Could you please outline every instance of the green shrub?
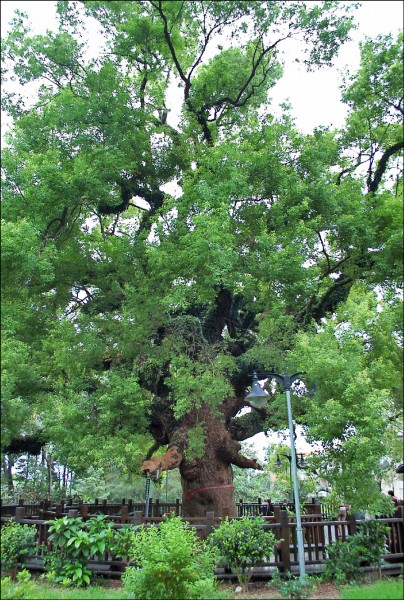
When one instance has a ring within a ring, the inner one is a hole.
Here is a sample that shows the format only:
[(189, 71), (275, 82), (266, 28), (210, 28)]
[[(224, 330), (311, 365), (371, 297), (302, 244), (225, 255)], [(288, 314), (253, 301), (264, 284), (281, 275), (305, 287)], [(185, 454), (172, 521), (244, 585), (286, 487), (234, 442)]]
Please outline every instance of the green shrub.
[(45, 567), (49, 579), (66, 585), (73, 584), (78, 586), (89, 585), (92, 573), (87, 567), (88, 560), (92, 557), (102, 558), (113, 537), (112, 527), (114, 522), (106, 521), (105, 514), (92, 517), (84, 523), (81, 517), (73, 518), (66, 516), (53, 521), (48, 521), (50, 534), (48, 539), (52, 542), (54, 550), (48, 553), (45, 559)]
[(241, 517), (243, 518), (229, 520), (227, 517), (221, 524), (209, 537), (210, 544), (217, 550), (221, 564), (228, 565), (236, 575), (244, 590), (247, 590), (253, 567), (263, 562), (265, 558), (268, 558), (273, 551), (275, 540), (274, 533), (263, 530), (264, 519), (261, 517)]
[(326, 548), (326, 554), (325, 567), (323, 575), (326, 580), (334, 580), (338, 583), (344, 583), (359, 580), (362, 576), (361, 565), (365, 564), (380, 569), (383, 554), (385, 550), (386, 540), (389, 528), (375, 520), (363, 522), (358, 528), (358, 532), (350, 537), (345, 541), (336, 541)]
[(112, 553), (115, 557), (123, 559), (128, 562), (133, 552), (134, 540), (138, 526), (126, 525), (122, 527), (113, 531), (113, 536), (111, 544), (111, 549)]
[(284, 574), (284, 578), (281, 579), (278, 568), (274, 568), (272, 572), (272, 580), (269, 584), (269, 587), (274, 588), (281, 594), (282, 598), (293, 599), (293, 600), (310, 598), (311, 595), (316, 588), (315, 582), (306, 576), (304, 583), (300, 581), (299, 577), (294, 576), (288, 571)]
[(351, 537), (346, 541), (336, 541), (326, 548), (326, 559), (324, 562), (325, 567), (323, 573), (324, 580), (334, 580), (339, 584), (358, 580), (361, 576), (360, 564), (362, 560), (362, 555), (359, 547)]
[(34, 551), (36, 544), (36, 526), (24, 525), (11, 520), (5, 523), (1, 529), (1, 572), (11, 572), (14, 578), (17, 570), (18, 563), (24, 561), (22, 560)]
[(122, 578), (124, 589), (132, 599), (154, 599), (158, 598), (171, 599), (189, 599), (218, 598), (223, 597), (217, 589), (217, 583), (214, 575), (215, 563), (215, 554), (205, 543), (200, 540), (192, 529), (178, 517), (169, 517), (158, 526), (139, 528), (135, 535), (132, 556), (135, 566), (127, 568)]
[(376, 520), (370, 520), (362, 522), (358, 527), (358, 532), (355, 536), (356, 543), (360, 546), (363, 552), (363, 561), (367, 562), (369, 565), (378, 569), (380, 575), (380, 569), (382, 561), (382, 557), (386, 550), (389, 531), (389, 527), (382, 523)]
[(16, 584), (13, 582), (11, 577), (5, 577), (1, 579), (1, 596), (2, 600), (6, 600), (10, 599), (17, 600), (29, 597), (33, 590), (33, 585), (31, 580), (31, 576), (28, 570), (24, 569), (18, 573), (16, 577), (18, 583)]

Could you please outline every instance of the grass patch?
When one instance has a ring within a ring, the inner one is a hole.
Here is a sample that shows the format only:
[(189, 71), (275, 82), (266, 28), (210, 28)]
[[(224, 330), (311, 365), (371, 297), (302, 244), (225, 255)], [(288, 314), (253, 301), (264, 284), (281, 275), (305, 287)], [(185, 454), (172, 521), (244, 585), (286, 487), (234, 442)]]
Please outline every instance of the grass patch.
[(343, 600), (381, 600), (379, 599), (388, 600), (403, 600), (403, 582), (402, 577), (398, 579), (392, 579), (379, 581), (371, 585), (367, 585), (342, 588), (341, 591), (341, 596)]
[(92, 585), (87, 588), (65, 588), (53, 585), (37, 580), (32, 580), (28, 583), (22, 583), (6, 581), (2, 578), (1, 593), (2, 600), (21, 598), (29, 600), (65, 600), (80, 600), (84, 599), (91, 600), (117, 600), (127, 598), (121, 588), (116, 589), (109, 587)]

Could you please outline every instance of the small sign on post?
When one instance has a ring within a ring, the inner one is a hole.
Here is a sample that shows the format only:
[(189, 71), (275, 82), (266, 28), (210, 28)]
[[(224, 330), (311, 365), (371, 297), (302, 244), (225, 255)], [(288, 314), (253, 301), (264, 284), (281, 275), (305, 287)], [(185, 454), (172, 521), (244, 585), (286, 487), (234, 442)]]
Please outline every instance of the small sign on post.
[(149, 518), (149, 508), (150, 488), (150, 476), (149, 472), (147, 472), (146, 477), (146, 484), (145, 503), (145, 518)]

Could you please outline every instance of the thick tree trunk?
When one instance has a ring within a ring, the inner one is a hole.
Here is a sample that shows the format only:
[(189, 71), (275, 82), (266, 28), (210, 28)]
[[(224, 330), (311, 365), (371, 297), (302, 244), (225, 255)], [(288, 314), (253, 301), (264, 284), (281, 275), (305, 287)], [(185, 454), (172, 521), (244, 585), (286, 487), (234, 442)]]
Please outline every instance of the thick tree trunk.
[(233, 473), (232, 466), (222, 461), (211, 446), (207, 445), (204, 458), (193, 461), (183, 460), (180, 467), (183, 494), (182, 503), (182, 516), (204, 517), (207, 511), (212, 511), (218, 516), (236, 516), (236, 508), (234, 496)]
[(3, 470), (5, 478), (7, 482), (7, 487), (9, 492), (12, 493), (14, 492), (14, 484), (13, 477), (12, 468), (14, 464), (14, 460), (12, 456), (8, 454), (8, 455), (5, 454), (3, 458)]
[(236, 508), (234, 496), (233, 475), (232, 464), (245, 468), (262, 469), (255, 459), (246, 458), (239, 453), (241, 445), (232, 438), (228, 429), (222, 420), (212, 417), (209, 409), (199, 410), (198, 415), (203, 422), (206, 437), (204, 454), (201, 458), (190, 459), (186, 457), (187, 451), (188, 431), (192, 428), (195, 422), (192, 415), (188, 416), (172, 435), (169, 447), (165, 455), (153, 457), (143, 462), (142, 469), (151, 473), (175, 468), (179, 466), (181, 475), (183, 492), (182, 505), (182, 515), (188, 517), (204, 517), (208, 511), (213, 511), (218, 516), (236, 516)]

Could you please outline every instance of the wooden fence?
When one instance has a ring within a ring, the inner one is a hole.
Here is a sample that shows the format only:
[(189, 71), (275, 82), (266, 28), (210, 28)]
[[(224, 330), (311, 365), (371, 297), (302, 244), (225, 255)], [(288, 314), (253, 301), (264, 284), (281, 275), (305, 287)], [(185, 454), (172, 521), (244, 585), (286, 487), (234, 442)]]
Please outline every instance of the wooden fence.
[[(94, 503), (86, 503), (81, 500), (75, 502), (71, 497), (66, 500), (56, 504), (48, 500), (35, 503), (25, 503), (24, 499), (20, 499), (16, 504), (1, 504), (1, 516), (8, 517), (15, 516), (17, 507), (25, 506), (27, 515), (34, 515), (38, 518), (44, 514), (57, 515), (67, 514), (68, 510), (77, 510), (89, 515), (101, 513), (113, 516), (118, 514), (123, 506), (127, 505), (129, 514), (136, 512), (145, 512), (145, 503), (123, 498), (120, 503), (110, 503), (105, 500), (99, 502), (97, 498)], [(286, 507), (282, 504), (270, 502), (268, 508), (263, 504), (259, 497), (255, 502), (244, 502), (242, 498), (236, 504), (237, 516), (273, 515), (275, 511)], [(149, 517), (159, 517), (174, 512), (177, 516), (182, 514), (182, 504), (178, 498), (175, 502), (165, 502), (158, 499), (154, 500), (150, 497), (149, 504)], [(320, 514), (325, 518), (329, 516), (322, 505), (313, 498), (312, 503), (307, 503), (302, 506), (302, 512)], [(294, 504), (288, 504), (289, 509), (294, 510)]]
[[(360, 521), (356, 520), (354, 514), (345, 521), (324, 521), (320, 509), (316, 512), (303, 514), (302, 521), (306, 570), (310, 573), (321, 571), (325, 555), (325, 547), (338, 538), (344, 540), (350, 535), (354, 534)], [(280, 506), (274, 506), (274, 515), (264, 516), (264, 529), (273, 532), (277, 541), (273, 553), (267, 562), (253, 569), (254, 578), (270, 578), (272, 567), (277, 567), (282, 572), (289, 571), (293, 573), (298, 571), (298, 553), (295, 518)], [(43, 570), (43, 547), (49, 547), (48, 532), (49, 524), (44, 521), (66, 514), (73, 517), (80, 515), (85, 520), (94, 514), (84, 503), (79, 509), (60, 510), (60, 504), (53, 510), (38, 509), (44, 513), (41, 519), (34, 513), (37, 508), (35, 505), (15, 506), (14, 520), (23, 524), (37, 525), (37, 554), (27, 567), (31, 569)], [(389, 526), (389, 531), (384, 558), (383, 570), (398, 575), (404, 557), (403, 524), (403, 507), (398, 507), (395, 516), (377, 520)], [(129, 504), (119, 505), (119, 513), (114, 514), (106, 513), (114, 523), (114, 528), (120, 528), (126, 525), (141, 526), (150, 526), (159, 524), (164, 518), (160, 516), (144, 518), (144, 511), (129, 511)], [(106, 552), (102, 560), (89, 560), (89, 567), (98, 573), (111, 577), (120, 577), (127, 565), (124, 561), (113, 556), (110, 552)], [(213, 512), (207, 512), (205, 518), (184, 518), (196, 531), (199, 537), (206, 538), (221, 522), (223, 518), (215, 516)], [(234, 574), (225, 569), (216, 569), (217, 578), (234, 578)], [(2, 523), (11, 518), (5, 515), (1, 517)]]

